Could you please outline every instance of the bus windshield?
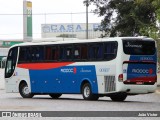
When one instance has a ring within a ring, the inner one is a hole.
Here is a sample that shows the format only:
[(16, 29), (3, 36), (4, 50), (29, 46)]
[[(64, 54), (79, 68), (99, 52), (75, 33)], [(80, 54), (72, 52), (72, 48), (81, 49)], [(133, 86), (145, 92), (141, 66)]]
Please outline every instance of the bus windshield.
[(15, 48), (10, 49), (7, 59), (6, 63), (5, 74), (5, 78), (7, 78), (11, 77), (14, 71), (16, 64), (17, 56), (18, 48), (17, 47)]
[(154, 55), (155, 53), (155, 42), (153, 41), (149, 41), (145, 40), (147, 41), (137, 40), (123, 40), (123, 49), (125, 54), (134, 55)]

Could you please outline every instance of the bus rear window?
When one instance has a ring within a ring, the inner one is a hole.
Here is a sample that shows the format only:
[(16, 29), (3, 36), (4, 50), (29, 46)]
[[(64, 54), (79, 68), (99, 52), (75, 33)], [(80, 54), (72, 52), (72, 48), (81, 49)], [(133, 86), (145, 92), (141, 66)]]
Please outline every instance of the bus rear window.
[(135, 40), (123, 40), (123, 49), (125, 54), (134, 55), (154, 55), (155, 53), (155, 42), (153, 41), (149, 41)]

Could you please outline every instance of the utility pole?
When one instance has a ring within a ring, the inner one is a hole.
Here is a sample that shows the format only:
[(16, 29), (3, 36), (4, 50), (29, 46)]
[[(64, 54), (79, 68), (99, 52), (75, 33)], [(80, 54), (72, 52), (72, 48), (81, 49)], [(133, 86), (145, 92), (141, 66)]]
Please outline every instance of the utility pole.
[(89, 5), (88, 0), (86, 0), (86, 39), (88, 39), (88, 7)]

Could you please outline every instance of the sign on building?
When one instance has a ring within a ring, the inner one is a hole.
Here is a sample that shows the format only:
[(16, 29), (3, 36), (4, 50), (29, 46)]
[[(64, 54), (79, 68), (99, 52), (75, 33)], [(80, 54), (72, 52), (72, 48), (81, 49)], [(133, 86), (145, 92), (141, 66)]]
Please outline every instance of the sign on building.
[[(86, 24), (84, 23), (75, 23), (71, 24), (67, 23), (63, 23), (59, 24), (42, 24), (41, 27), (42, 38), (57, 37), (69, 37), (74, 38), (85, 39), (86, 35)], [(97, 30), (99, 29), (100, 23), (89, 23), (88, 26), (89, 29), (88, 30), (89, 39), (101, 37), (101, 36), (103, 33), (104, 32)]]

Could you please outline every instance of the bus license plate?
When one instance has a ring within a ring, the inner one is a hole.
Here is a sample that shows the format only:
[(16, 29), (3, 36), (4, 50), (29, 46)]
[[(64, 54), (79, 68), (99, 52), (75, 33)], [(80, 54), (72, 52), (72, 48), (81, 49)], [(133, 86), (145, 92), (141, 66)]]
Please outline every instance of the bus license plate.
[(142, 82), (136, 82), (136, 84), (140, 85), (144, 83)]

